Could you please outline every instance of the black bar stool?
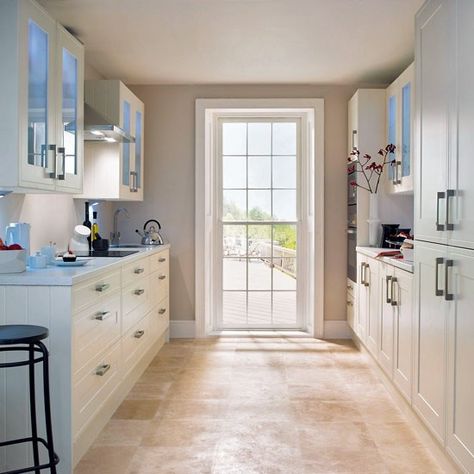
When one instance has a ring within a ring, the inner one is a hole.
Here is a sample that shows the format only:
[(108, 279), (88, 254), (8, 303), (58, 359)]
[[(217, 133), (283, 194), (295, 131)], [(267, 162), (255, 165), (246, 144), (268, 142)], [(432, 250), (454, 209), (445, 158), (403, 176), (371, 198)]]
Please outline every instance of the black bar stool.
[[(12, 362), (0, 363), (0, 369), (24, 366), (28, 366), (29, 372), (29, 392), (31, 427), (32, 432), (30, 437), (23, 438), (0, 442), (0, 447), (8, 446), (25, 443), (31, 443), (33, 450), (34, 466), (7, 471), (0, 474), (19, 474), (33, 471), (38, 474), (44, 469), (50, 469), (51, 473), (56, 474), (56, 466), (59, 462), (59, 458), (54, 451), (51, 415), (49, 385), (49, 373), (48, 352), (45, 345), (40, 341), (48, 337), (48, 329), (40, 326), (26, 325), (0, 325), (0, 347), (0, 352), (24, 351), (28, 353), (28, 359)], [(35, 364), (43, 362), (43, 380), (46, 440), (38, 436), (37, 427), (35, 391)], [(40, 465), (39, 447), (40, 443), (45, 447), (48, 453), (49, 462)], [(40, 355), (35, 358), (35, 353)]]

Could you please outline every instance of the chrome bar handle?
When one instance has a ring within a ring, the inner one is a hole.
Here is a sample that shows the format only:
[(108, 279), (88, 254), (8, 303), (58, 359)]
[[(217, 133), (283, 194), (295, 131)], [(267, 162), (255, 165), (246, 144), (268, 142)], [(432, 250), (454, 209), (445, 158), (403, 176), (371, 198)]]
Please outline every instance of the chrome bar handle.
[(449, 292), (449, 269), (453, 267), (454, 265), (454, 261), (452, 260), (446, 260), (445, 269), (445, 300), (448, 301), (452, 301), (454, 298), (454, 294), (450, 293)]
[(158, 279), (161, 280), (162, 280), (166, 279), (166, 275), (160, 274), (162, 275), (159, 275)]
[(448, 189), (446, 192), (446, 230), (450, 231), (454, 230), (454, 224), (450, 222), (450, 198), (454, 197), (456, 193), (454, 189)]
[(166, 313), (166, 309), (165, 308), (162, 308), (157, 312), (161, 315)]
[(443, 296), (445, 292), (441, 289), (439, 289), (439, 265), (445, 264), (444, 263), (444, 258), (442, 257), (437, 257), (435, 263), (435, 295), (438, 296)]
[(103, 376), (110, 370), (111, 366), (110, 364), (103, 364), (96, 369), (95, 374), (99, 376)]
[(130, 179), (131, 177), (130, 184), (130, 192), (134, 192), (132, 193), (138, 192), (137, 185), (137, 173), (134, 171), (130, 171)]
[(370, 265), (366, 263), (365, 265), (364, 276), (364, 285), (365, 287), (369, 287), (370, 285), (369, 281), (366, 278), (366, 271), (368, 268), (369, 272), (369, 277), (370, 275)]
[(134, 292), (135, 295), (140, 296), (145, 293), (145, 290), (143, 289), (136, 289)]
[(401, 184), (402, 182), (400, 178), (400, 168), (402, 164), (403, 163), (399, 160), (397, 160), (396, 163), (396, 180), (395, 184)]
[(162, 257), (161, 256), (158, 260), (159, 263), (162, 263), (166, 261), (166, 258)]
[[(386, 303), (389, 304), (391, 303), (393, 294), (393, 288), (391, 284), (392, 276), (388, 275), (386, 277)], [(391, 293), (389, 297), (389, 294), (389, 285), (391, 289)], [(389, 284), (390, 282), (390, 286)]]
[(357, 148), (355, 144), (355, 139), (357, 134), (357, 130), (352, 130), (352, 149), (354, 152)]
[(136, 268), (134, 271), (135, 274), (140, 274), (144, 272), (146, 270), (143, 268)]
[(145, 331), (143, 330), (138, 330), (134, 333), (134, 337), (138, 339), (142, 337), (145, 333)]
[(101, 311), (97, 313), (96, 313), (94, 317), (95, 321), (96, 320), (102, 321), (109, 318), (110, 317), (112, 313), (109, 311)]
[(445, 192), (438, 192), (437, 195), (436, 214), (436, 230), (438, 231), (442, 231), (446, 230), (444, 224), (440, 224), (439, 220), (440, 200), (446, 198), (446, 196)]
[(57, 174), (56, 176), (57, 171), (56, 167), (57, 163), (56, 158), (56, 145), (49, 145), (48, 148), (47, 152), (48, 156), (51, 155), (53, 159), (51, 160), (48, 159), (48, 165), (50, 161), (51, 162), (53, 163), (54, 167), (52, 172), (48, 173), (49, 178), (54, 179), (56, 179)]
[(62, 156), (61, 163), (61, 168), (62, 172), (57, 174), (57, 179), (63, 181), (65, 180), (65, 174), (66, 156), (65, 147), (58, 147), (58, 151), (57, 155)]
[(99, 292), (103, 292), (110, 288), (110, 284), (106, 283), (102, 284), (100, 284), (96, 286), (95, 290)]
[(365, 285), (364, 278), (364, 276), (365, 262), (361, 262), (360, 273), (360, 281), (362, 285)]
[(395, 290), (395, 285), (398, 281), (397, 277), (392, 277), (391, 282), (391, 305), (394, 306), (398, 306), (398, 301), (394, 298), (395, 293), (394, 288)]

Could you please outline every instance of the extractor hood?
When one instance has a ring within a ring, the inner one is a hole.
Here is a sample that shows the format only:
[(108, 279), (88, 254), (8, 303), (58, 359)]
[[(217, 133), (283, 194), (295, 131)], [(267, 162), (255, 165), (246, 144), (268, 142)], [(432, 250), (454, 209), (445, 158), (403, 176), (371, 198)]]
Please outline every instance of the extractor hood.
[(122, 128), (115, 124), (111, 123), (107, 120), (99, 113), (85, 102), (84, 107), (84, 141), (94, 141), (126, 143), (135, 143), (135, 138), (132, 136)]

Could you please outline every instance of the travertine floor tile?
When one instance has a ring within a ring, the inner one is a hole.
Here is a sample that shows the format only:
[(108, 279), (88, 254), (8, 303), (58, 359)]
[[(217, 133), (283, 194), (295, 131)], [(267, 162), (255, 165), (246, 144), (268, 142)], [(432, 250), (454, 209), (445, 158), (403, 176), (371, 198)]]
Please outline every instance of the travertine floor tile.
[(307, 474), (436, 474), (442, 472), (397, 408), (366, 357), (349, 341), (323, 341), (305, 337), (278, 337), (266, 338), (251, 334), (244, 337), (217, 337), (210, 340), (181, 340), (166, 344), (133, 388), (76, 469), (75, 474)]

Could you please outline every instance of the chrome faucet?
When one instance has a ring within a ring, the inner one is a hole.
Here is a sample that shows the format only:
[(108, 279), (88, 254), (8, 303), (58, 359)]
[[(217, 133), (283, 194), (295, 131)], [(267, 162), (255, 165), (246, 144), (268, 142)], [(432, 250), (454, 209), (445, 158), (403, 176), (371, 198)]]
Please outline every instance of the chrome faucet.
[(111, 234), (111, 245), (114, 246), (119, 246), (120, 242), (120, 233), (118, 230), (118, 215), (122, 212), (124, 213), (127, 218), (129, 218), (130, 217), (128, 212), (126, 208), (118, 208), (114, 213), (113, 231)]

